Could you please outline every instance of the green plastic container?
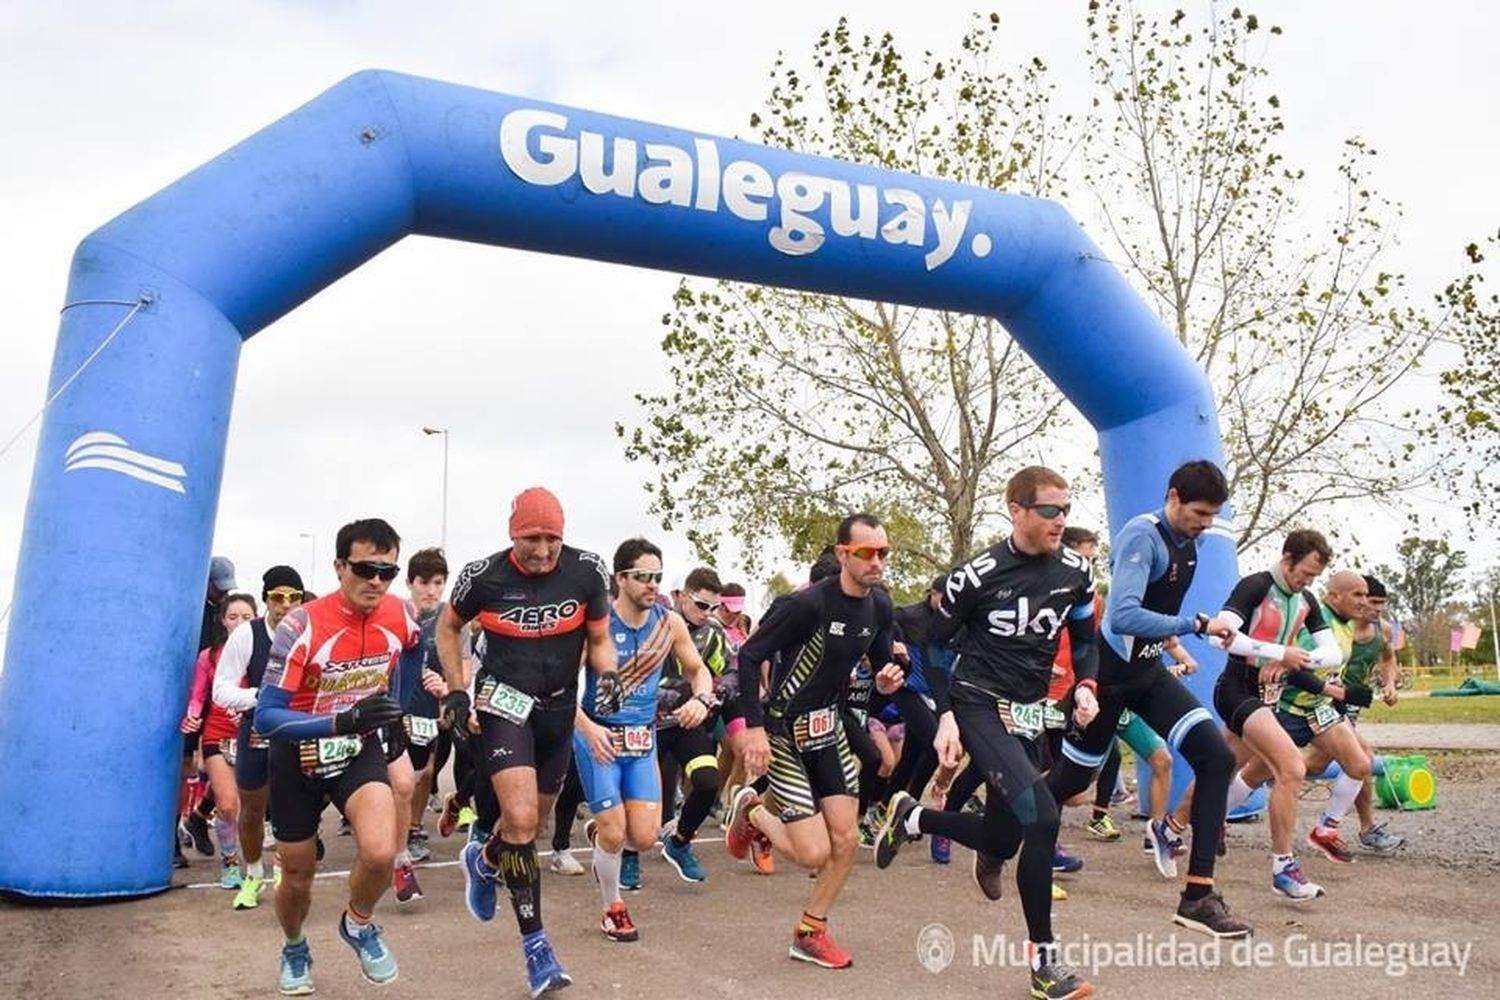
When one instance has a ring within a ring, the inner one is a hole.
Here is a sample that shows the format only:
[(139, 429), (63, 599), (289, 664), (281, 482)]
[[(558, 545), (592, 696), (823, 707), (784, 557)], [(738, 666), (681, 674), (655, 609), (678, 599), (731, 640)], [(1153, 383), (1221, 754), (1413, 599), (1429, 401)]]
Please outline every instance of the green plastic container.
[(1389, 756), (1385, 757), (1385, 773), (1374, 778), (1379, 807), (1387, 809), (1399, 809), (1403, 811), (1437, 809), (1435, 778), (1424, 755), (1410, 755), (1401, 757)]

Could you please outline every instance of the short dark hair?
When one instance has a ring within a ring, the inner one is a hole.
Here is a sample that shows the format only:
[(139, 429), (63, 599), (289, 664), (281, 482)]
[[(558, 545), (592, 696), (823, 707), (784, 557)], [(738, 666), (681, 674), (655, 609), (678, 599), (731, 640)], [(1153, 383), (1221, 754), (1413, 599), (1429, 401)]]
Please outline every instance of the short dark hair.
[(378, 551), (390, 550), (399, 553), (401, 541), (400, 537), (392, 526), (381, 518), (368, 518), (354, 521), (344, 525), (339, 530), (336, 537), (336, 559), (347, 560), (355, 542), (364, 542), (370, 544)]
[(1069, 488), (1067, 480), (1054, 470), (1043, 466), (1029, 466), (1022, 469), (1011, 477), (1006, 486), (1006, 501), (1026, 505), (1034, 503), (1038, 489), (1044, 486), (1049, 486), (1065, 489)]
[(1384, 598), (1388, 597), (1386, 588), (1382, 581), (1373, 575), (1364, 575), (1363, 578), (1366, 584), (1368, 596), (1374, 598)]
[(741, 584), (734, 582), (724, 584), (720, 593), (722, 597), (742, 597), (746, 596), (745, 588)]
[(1294, 563), (1299, 562), (1308, 555), (1316, 553), (1325, 565), (1331, 561), (1333, 552), (1330, 545), (1320, 532), (1310, 529), (1297, 529), (1288, 534), (1282, 548), (1282, 554), (1291, 558)]
[(647, 555), (655, 556), (660, 561), (662, 557), (662, 553), (659, 547), (643, 537), (635, 537), (622, 542), (617, 548), (613, 557), (613, 572), (618, 573), (634, 568), (639, 559)]
[(810, 567), (809, 576), (809, 583), (816, 583), (825, 578), (841, 573), (841, 567), (833, 546), (826, 546)]
[(723, 594), (723, 586), (718, 575), (714, 569), (700, 566), (690, 571), (684, 581), (682, 589), (685, 592), (699, 591), (706, 590), (715, 594)]
[(1096, 532), (1080, 526), (1069, 526), (1064, 529), (1061, 540), (1062, 545), (1070, 549), (1075, 549), (1080, 545), (1094, 543), (1098, 543), (1099, 538)]
[(852, 537), (852, 529), (858, 523), (873, 529), (882, 527), (880, 520), (874, 515), (863, 512), (847, 515), (839, 524), (836, 533), (836, 540), (838, 544), (848, 544)]
[(1185, 462), (1173, 472), (1168, 483), (1169, 490), (1175, 490), (1179, 501), (1183, 503), (1202, 502), (1222, 506), (1229, 499), (1229, 486), (1222, 470), (1213, 462), (1203, 459)]
[(429, 580), (440, 576), (446, 578), (449, 573), (449, 569), (443, 549), (435, 547), (418, 550), (408, 562), (407, 580), (410, 582), (420, 578)]

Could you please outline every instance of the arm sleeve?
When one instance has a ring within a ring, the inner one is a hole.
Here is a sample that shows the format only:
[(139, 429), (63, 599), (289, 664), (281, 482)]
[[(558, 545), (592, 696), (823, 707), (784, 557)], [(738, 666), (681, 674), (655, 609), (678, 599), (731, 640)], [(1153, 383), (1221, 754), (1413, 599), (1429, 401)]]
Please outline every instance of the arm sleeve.
[(1289, 671), (1284, 676), (1284, 683), (1288, 685), (1313, 694), (1321, 694), (1325, 683), (1313, 670), (1304, 667)]
[(1309, 666), (1325, 668), (1339, 666), (1344, 661), (1344, 653), (1337, 640), (1332, 629), (1326, 626), (1312, 630), (1312, 637), (1316, 644), (1309, 656)]
[(759, 727), (764, 724), (763, 711), (759, 696), (761, 677), (761, 663), (772, 658), (777, 651), (805, 642), (817, 628), (816, 614), (807, 601), (794, 596), (781, 602), (770, 609), (757, 630), (739, 651), (738, 668), (740, 679), (740, 705), (747, 727)]
[(1236, 632), (1226, 645), (1219, 640), (1210, 640), (1210, 644), (1224, 649), (1231, 655), (1247, 659), (1256, 658), (1271, 660), (1279, 660), (1285, 655), (1286, 647), (1279, 644), (1253, 639), (1242, 632)]
[(1156, 639), (1191, 633), (1193, 629), (1193, 619), (1179, 615), (1167, 615), (1145, 609), (1142, 605), (1144, 594), (1154, 574), (1158, 575), (1166, 570), (1156, 566), (1160, 542), (1153, 527), (1150, 534), (1132, 529), (1122, 541), (1123, 545), (1115, 555), (1106, 613), (1112, 633), (1146, 639)]
[(254, 729), (266, 737), (281, 740), (309, 739), (334, 735), (334, 717), (330, 715), (319, 715), (292, 710), (289, 706), (292, 693), (279, 687), (267, 687), (261, 692), (254, 719)]
[(187, 707), (187, 714), (194, 717), (200, 716), (204, 713), (209, 696), (214, 672), (210, 648), (201, 651), (195, 661), (193, 682)]
[(1096, 630), (1091, 601), (1083, 606), (1088, 613), (1081, 616), (1070, 617), (1067, 626), (1071, 647), (1071, 661), (1076, 682), (1096, 678), (1098, 671), (1098, 650), (1095, 642)]
[(221, 653), (213, 680), (213, 701), (222, 708), (231, 711), (242, 712), (255, 708), (258, 689), (242, 686), (254, 648), (253, 625), (249, 622), (237, 627), (229, 637)]

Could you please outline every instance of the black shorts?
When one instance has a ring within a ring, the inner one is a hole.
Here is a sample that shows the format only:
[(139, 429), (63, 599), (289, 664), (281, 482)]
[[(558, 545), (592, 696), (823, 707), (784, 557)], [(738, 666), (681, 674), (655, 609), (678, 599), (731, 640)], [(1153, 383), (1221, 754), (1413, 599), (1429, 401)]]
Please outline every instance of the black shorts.
[(827, 742), (814, 748), (800, 749), (793, 733), (799, 730), (798, 722), (809, 717), (778, 719), (775, 725), (778, 731), (769, 735), (771, 758), (769, 774), (771, 791), (775, 796), (782, 822), (793, 822), (819, 815), (819, 801), (830, 796), (858, 796), (860, 764), (849, 746), (841, 711), (834, 709), (835, 731)]
[(1345, 723), (1348, 719), (1345, 715), (1337, 714), (1335, 720), (1325, 726), (1320, 726), (1313, 716), (1299, 714), (1279, 707), (1275, 711), (1276, 719), (1298, 748), (1306, 747), (1318, 736), (1338, 725)]
[(311, 777), (302, 771), (298, 742), (274, 741), (269, 751), (270, 812), (273, 831), (277, 840), (292, 843), (308, 840), (316, 835), (322, 812), (330, 801), (342, 814), (351, 795), (361, 787), (370, 783), (388, 784), (385, 748), (375, 735), (366, 735), (362, 749), (342, 772), (332, 777)]
[(565, 781), (572, 752), (572, 740), (576, 707), (573, 702), (560, 698), (556, 704), (536, 703), (524, 724), (519, 725), (507, 719), (482, 711), (477, 713), (481, 730), (481, 743), (485, 773), (490, 776), (508, 768), (527, 767), (535, 769), (539, 794), (557, 795)]
[(214, 757), (225, 757), (226, 761), (232, 766), (237, 758), (237, 753), (233, 752), (225, 753), (226, 745), (235, 741), (229, 740), (214, 740), (210, 741), (200, 741), (201, 756), (206, 766), (208, 760)]
[[(253, 713), (247, 713), (242, 720), (238, 735), (236, 756), (234, 764), (236, 784), (243, 791), (255, 791), (263, 788), (267, 785), (269, 770), (269, 746), (251, 746), (250, 739), (253, 723)], [(261, 738), (257, 736), (256, 741), (261, 742)]]
[(656, 730), (657, 755), (665, 770), (668, 761), (673, 762), (688, 775), (702, 766), (718, 766), (711, 733), (711, 718), (702, 725), (690, 729), (674, 726)]
[(1245, 723), (1256, 710), (1268, 707), (1263, 700), (1262, 691), (1257, 677), (1246, 668), (1228, 664), (1221, 673), (1215, 685), (1213, 699), (1214, 707), (1231, 733), (1242, 737)]
[(1099, 713), (1082, 733), (1064, 739), (1061, 749), (1062, 756), (1083, 767), (1094, 769), (1101, 767), (1116, 742), (1120, 720), (1125, 710), (1130, 710), (1166, 741), (1173, 751), (1178, 751), (1184, 738), (1197, 724), (1213, 722), (1212, 716), (1183, 683), (1164, 668), (1159, 666), (1141, 670), (1126, 680), (1098, 684)]
[[(415, 772), (422, 772), (426, 767), (444, 734), (439, 730), (425, 745), (419, 743), (408, 734), (405, 751)], [(430, 721), (435, 725), (436, 719)], [(414, 718), (409, 715), (407, 719)]]

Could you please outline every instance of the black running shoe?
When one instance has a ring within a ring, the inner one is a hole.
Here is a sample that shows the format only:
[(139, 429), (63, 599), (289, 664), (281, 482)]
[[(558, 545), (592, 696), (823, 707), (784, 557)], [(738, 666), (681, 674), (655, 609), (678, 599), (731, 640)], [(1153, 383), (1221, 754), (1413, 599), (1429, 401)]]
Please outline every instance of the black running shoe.
[(214, 846), (210, 838), (207, 820), (195, 810), (191, 810), (183, 823), (183, 827), (191, 839), (194, 849), (201, 855), (205, 857), (213, 857), (215, 853)]
[(1173, 919), (1176, 924), (1208, 934), (1216, 938), (1240, 938), (1249, 936), (1253, 930), (1250, 924), (1233, 918), (1219, 893), (1212, 892), (1208, 895), (1191, 901), (1182, 896)]
[(1030, 996), (1035, 1000), (1080, 1000), (1093, 994), (1094, 990), (1092, 984), (1085, 980), (1072, 969), (1062, 965), (1055, 955), (1055, 947), (1049, 947), (1039, 967), (1032, 970)]
[(918, 807), (917, 801), (906, 791), (902, 790), (896, 792), (889, 801), (885, 813), (884, 820), (875, 837), (875, 859), (878, 868), (885, 869), (891, 864), (903, 844), (913, 839), (906, 831), (905, 824), (912, 811)]
[(987, 899), (994, 901), (1002, 898), (1005, 860), (994, 858), (981, 852), (975, 851), (972, 872), (976, 884)]

